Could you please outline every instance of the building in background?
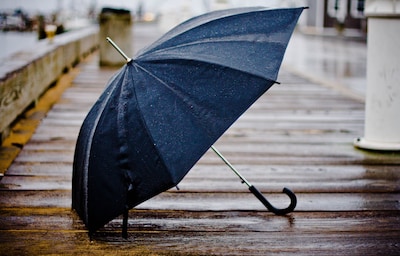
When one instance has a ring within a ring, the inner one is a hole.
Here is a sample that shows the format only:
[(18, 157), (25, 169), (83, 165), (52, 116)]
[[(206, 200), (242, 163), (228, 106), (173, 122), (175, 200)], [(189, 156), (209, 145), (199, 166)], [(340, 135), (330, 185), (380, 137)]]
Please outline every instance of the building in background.
[[(39, 0), (0, 0), (0, 12), (5, 10), (12, 11), (18, 9), (26, 11), (32, 16), (37, 14), (48, 15), (57, 13), (59, 20), (63, 23), (65, 27), (78, 27), (77, 24), (87, 24), (82, 22), (88, 18), (95, 19), (103, 7), (112, 7), (129, 9), (135, 16), (135, 20), (150, 21), (158, 20), (162, 31), (166, 31), (181, 22), (194, 16), (207, 12), (220, 9), (250, 6), (283, 7), (294, 7), (307, 6), (310, 8), (303, 13), (299, 21), (299, 29), (306, 33), (330, 35), (363, 36), (366, 32), (366, 19), (364, 16), (364, 0), (57, 0), (46, 2)], [(6, 24), (6, 18), (1, 18), (1, 24)]]
[(366, 30), (366, 19), (364, 15), (364, 0), (306, 0), (303, 4), (310, 7), (308, 11), (304, 12), (299, 22), (299, 26), (302, 31), (308, 33), (331, 35), (344, 35), (348, 36), (361, 37), (365, 38)]
[(280, 7), (286, 8), (293, 7), (307, 6), (310, 8), (301, 15), (299, 22), (299, 30), (305, 33), (321, 35), (341, 35), (353, 37), (365, 38), (366, 30), (366, 19), (364, 15), (364, 0), (165, 0), (153, 10), (160, 19), (159, 22), (162, 31), (166, 31), (172, 27), (189, 18), (202, 13), (222, 9), (249, 6), (264, 6), (273, 8)]

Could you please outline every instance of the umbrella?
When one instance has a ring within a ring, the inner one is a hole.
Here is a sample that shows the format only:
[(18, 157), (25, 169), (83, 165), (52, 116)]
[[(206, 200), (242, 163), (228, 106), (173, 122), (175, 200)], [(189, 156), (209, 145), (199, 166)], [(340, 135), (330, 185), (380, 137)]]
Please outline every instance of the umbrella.
[[(288, 42), (303, 8), (271, 9), (260, 7), (249, 7), (212, 12), (191, 19), (179, 25), (131, 59), (115, 46), (128, 61), (110, 80), (106, 88), (89, 112), (82, 125), (76, 145), (73, 167), (72, 194), (72, 205), (91, 233), (96, 231), (113, 219), (124, 213), (124, 226), (126, 230), (127, 214), (128, 210), (158, 194), (177, 185), (195, 164), (224, 132), (264, 93), (275, 83)], [(292, 198), (291, 205), (286, 209), (276, 209), (223, 158), (255, 195), (271, 210), (277, 214), (285, 214), (293, 210), (296, 204), (295, 196), (288, 188), (283, 191)]]

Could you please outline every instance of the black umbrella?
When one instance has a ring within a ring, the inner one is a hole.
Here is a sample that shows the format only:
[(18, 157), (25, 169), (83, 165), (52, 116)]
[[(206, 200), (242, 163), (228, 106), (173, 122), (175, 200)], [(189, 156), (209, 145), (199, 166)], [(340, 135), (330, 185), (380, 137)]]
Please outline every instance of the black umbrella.
[[(73, 168), (72, 205), (92, 233), (123, 213), (126, 227), (127, 210), (178, 184), (193, 166), (222, 134), (265, 92), (274, 84), (289, 40), (303, 8), (277, 9), (268, 9), (257, 7), (224, 10), (201, 15), (179, 25), (131, 59), (124, 55), (128, 62), (111, 80), (103, 93), (88, 114), (82, 125), (76, 146)], [(291, 197), (291, 205), (286, 209), (276, 209), (249, 183), (231, 166), (249, 188), (270, 210), (277, 214), (285, 214), (293, 210), (296, 204), (296, 196), (285, 187), (284, 192)]]

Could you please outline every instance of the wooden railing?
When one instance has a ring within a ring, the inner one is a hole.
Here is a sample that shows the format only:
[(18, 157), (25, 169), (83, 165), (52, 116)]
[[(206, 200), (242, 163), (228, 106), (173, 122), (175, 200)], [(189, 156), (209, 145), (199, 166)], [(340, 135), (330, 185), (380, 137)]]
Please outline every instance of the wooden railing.
[(98, 27), (94, 26), (79, 30), (57, 35), (52, 43), (46, 40), (42, 40), (26, 49), (22, 51), (0, 60), (0, 130), (1, 138), (0, 142), (8, 135), (10, 126), (26, 108), (38, 99), (49, 87), (53, 83), (64, 73), (71, 67), (75, 65), (84, 57), (98, 47)]

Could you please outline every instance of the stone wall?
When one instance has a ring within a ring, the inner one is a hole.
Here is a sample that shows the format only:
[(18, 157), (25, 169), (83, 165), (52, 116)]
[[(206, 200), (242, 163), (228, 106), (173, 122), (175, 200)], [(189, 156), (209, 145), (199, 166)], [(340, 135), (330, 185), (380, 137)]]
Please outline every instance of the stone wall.
[(99, 43), (98, 36), (98, 26), (94, 26), (79, 30), (57, 35), (52, 43), (46, 40), (42, 40), (23, 51), (17, 53), (5, 58), (0, 59), (0, 130), (1, 138), (0, 142), (8, 135), (9, 127), (25, 109), (39, 98), (49, 87), (53, 83), (64, 73), (71, 67), (75, 65), (84, 57), (97, 48)]

